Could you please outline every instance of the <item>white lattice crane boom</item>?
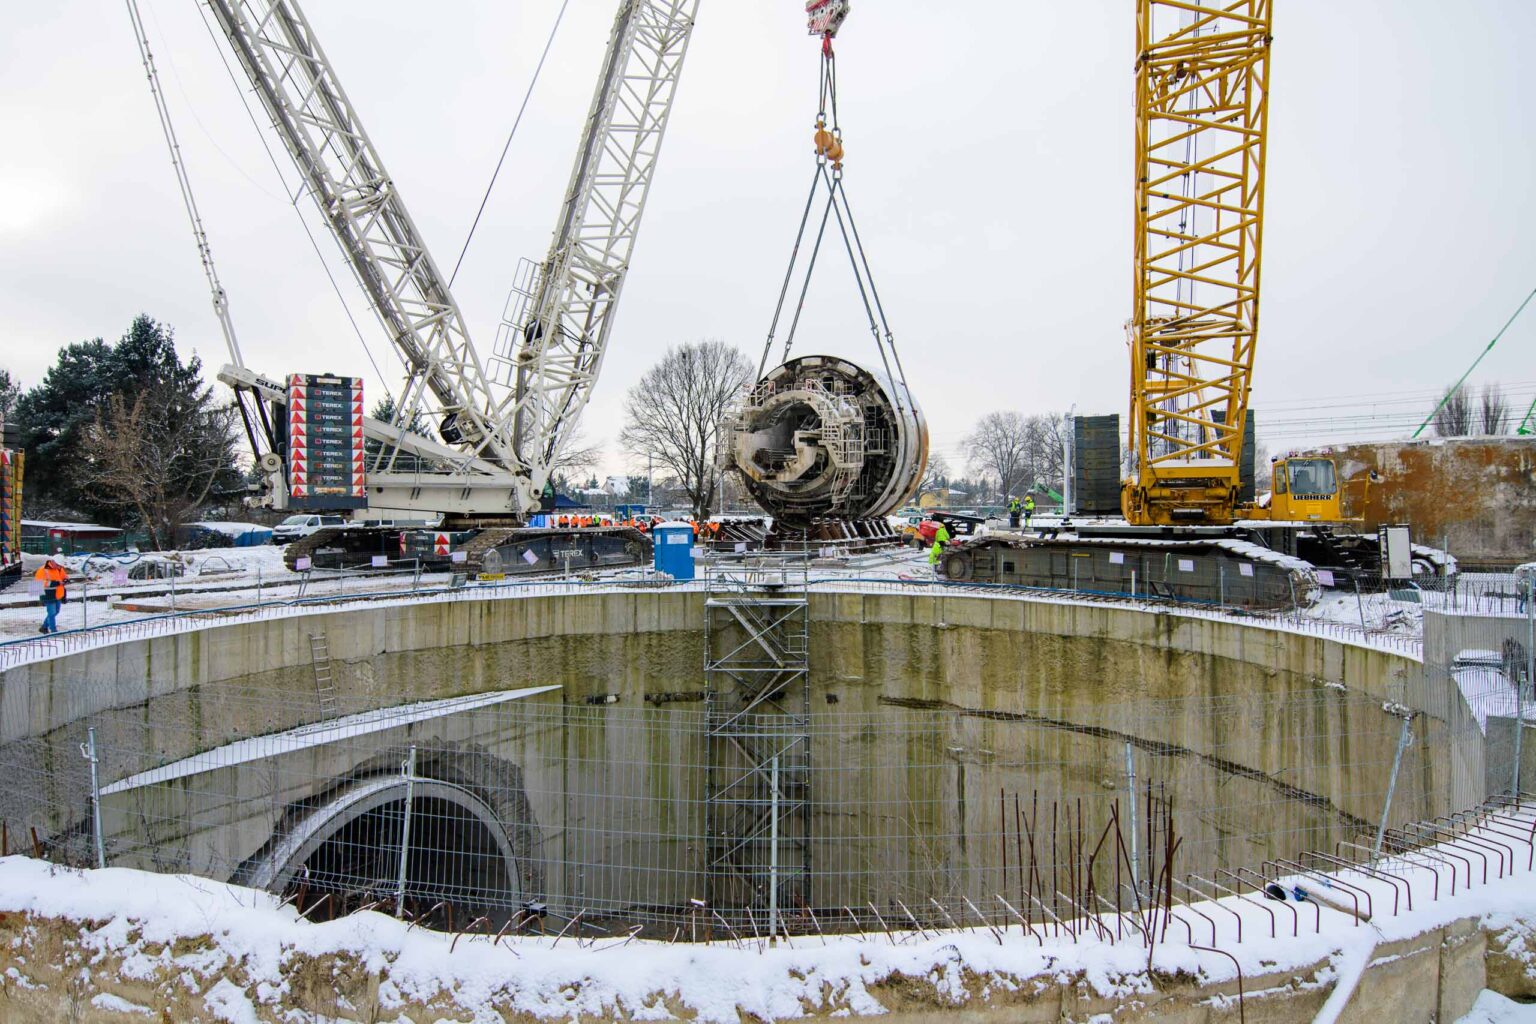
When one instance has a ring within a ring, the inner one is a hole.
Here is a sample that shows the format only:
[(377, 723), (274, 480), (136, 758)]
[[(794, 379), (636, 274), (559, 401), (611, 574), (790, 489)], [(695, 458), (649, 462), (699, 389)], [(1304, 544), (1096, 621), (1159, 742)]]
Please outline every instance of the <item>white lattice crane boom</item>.
[(521, 461), (545, 477), (572, 425), (589, 399), (607, 348), (614, 312), (627, 272), (691, 34), (698, 0), (628, 0), (620, 5), (549, 254), (541, 266), (521, 275), (496, 350), (512, 390), (493, 416), (498, 421), (515, 420)]
[[(550, 252), (506, 326), (498, 356), (484, 364), (470, 338), (463, 316), (296, 0), (206, 0), (378, 317), (409, 371), (393, 426), (368, 420), (364, 432), (388, 447), (427, 459), (431, 467), (404, 473), (392, 463), (368, 476), (369, 507), (475, 516), (523, 515), (535, 509), (570, 425), (586, 403), (600, 368), (691, 33), (698, 0), (621, 0), (597, 89)], [(280, 386), (243, 367), (231, 366), (220, 377), (272, 401), (284, 401)], [(422, 439), (399, 428), (421, 412), (437, 415), (444, 446)]]

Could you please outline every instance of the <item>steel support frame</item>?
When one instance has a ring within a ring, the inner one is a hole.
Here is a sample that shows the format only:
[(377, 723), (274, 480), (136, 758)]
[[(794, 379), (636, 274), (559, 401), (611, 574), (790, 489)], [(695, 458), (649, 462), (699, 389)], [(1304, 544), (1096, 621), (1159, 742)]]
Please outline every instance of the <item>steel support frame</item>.
[(810, 904), (811, 859), (809, 626), (808, 563), (804, 558), (753, 556), (749, 564), (711, 565), (706, 574), (705, 656), (707, 755), (705, 794), (708, 904), (724, 917), (749, 929), (767, 924), (770, 906), (782, 914)]
[(1173, 504), (1202, 509), (1209, 522), (1229, 519), (1239, 483), (1241, 453), (1257, 332), (1272, 0), (1231, 0), (1209, 8), (1188, 0), (1139, 0), (1136, 141), (1137, 178), (1134, 307), (1127, 329), (1132, 356), (1130, 430), (1137, 456), (1137, 479), (1127, 487), (1124, 512), (1134, 522), (1159, 522), (1159, 509)]

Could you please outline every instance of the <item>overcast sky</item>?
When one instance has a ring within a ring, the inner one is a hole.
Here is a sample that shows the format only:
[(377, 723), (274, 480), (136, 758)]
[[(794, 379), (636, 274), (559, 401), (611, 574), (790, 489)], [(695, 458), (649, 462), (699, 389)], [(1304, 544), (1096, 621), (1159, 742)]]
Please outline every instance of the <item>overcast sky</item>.
[[(838, 44), (847, 187), (905, 364), (939, 450), (959, 469), (963, 435), (988, 410), (1124, 412), (1129, 377), (1123, 331), (1132, 296), (1133, 0), (857, 1)], [(1349, 436), (1362, 398), (1375, 436), (1390, 435), (1463, 371), (1536, 282), (1536, 149), (1530, 105), (1536, 94), (1536, 4), (1521, 0), (1276, 0), (1261, 327), (1254, 392), (1261, 437), (1273, 450)], [(32, 385), (66, 342), (120, 335), (140, 310), (175, 326), (179, 348), (215, 367), (227, 360), (122, 3), (55, 0), (9, 6), (0, 55), (0, 363)], [(625, 466), (616, 445), (624, 393), (670, 344), (716, 337), (759, 356), (811, 171), (818, 56), (797, 0), (705, 0), (586, 433), (609, 447), (608, 471)], [(439, 265), (451, 269), (559, 6), (558, 0), (307, 0), (306, 11)], [(310, 245), (192, 0), (140, 0), (247, 363), (272, 377), (298, 371), (363, 374), (374, 396), (378, 382), (323, 268), (330, 265), (379, 365), (398, 365), (329, 238), (306, 206), (325, 264)], [(544, 256), (615, 7), (611, 0), (574, 0), (454, 290), (478, 346), (488, 353), (519, 258)], [(815, 282), (796, 354), (822, 351), (874, 364), (876, 356), (847, 266), (828, 255)], [(1536, 307), (1517, 321), (1472, 380), (1504, 382), (1522, 412), (1536, 395)]]

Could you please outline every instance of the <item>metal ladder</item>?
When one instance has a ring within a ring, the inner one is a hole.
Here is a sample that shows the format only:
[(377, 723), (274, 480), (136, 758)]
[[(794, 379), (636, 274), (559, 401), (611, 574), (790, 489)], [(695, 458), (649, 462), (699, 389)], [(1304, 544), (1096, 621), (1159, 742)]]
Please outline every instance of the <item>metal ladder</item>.
[(334, 680), (332, 661), (329, 653), (327, 636), (323, 633), (309, 635), (314, 679), (322, 718), (333, 718), (339, 714), (339, 706)]

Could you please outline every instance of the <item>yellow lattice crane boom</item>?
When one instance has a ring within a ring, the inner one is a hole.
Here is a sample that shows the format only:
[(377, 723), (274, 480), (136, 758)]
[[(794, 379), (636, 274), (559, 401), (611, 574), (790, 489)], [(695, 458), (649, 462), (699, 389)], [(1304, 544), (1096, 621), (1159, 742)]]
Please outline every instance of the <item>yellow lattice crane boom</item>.
[(1129, 446), (1135, 467), (1119, 488), (1124, 521), (1107, 514), (1121, 453), (1111, 417), (1080, 418), (1074, 426), (1072, 478), (1089, 491), (1058, 525), (993, 531), (948, 546), (941, 571), (951, 581), (997, 583), (1260, 608), (1301, 608), (1331, 589), (1427, 572), (1449, 573), (1456, 563), (1446, 553), (1413, 543), (1405, 527), (1361, 534), (1342, 515), (1338, 467), (1330, 456), (1285, 456), (1271, 463), (1272, 491), (1263, 505), (1246, 496), (1252, 455), (1249, 403), (1258, 329), (1273, 0), (1136, 0), (1136, 181), (1134, 309), (1126, 325), (1131, 357)]
[(1133, 315), (1127, 326), (1132, 358), (1129, 435), (1136, 466), (1122, 493), (1123, 512), (1132, 524), (1231, 523), (1238, 508), (1240, 466), (1258, 324), (1272, 0), (1239, 0), (1207, 6), (1187, 0), (1139, 0), (1136, 141), (1136, 265)]

